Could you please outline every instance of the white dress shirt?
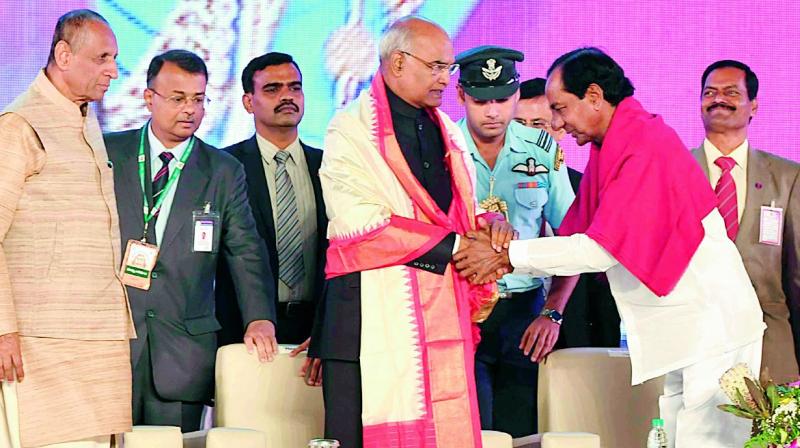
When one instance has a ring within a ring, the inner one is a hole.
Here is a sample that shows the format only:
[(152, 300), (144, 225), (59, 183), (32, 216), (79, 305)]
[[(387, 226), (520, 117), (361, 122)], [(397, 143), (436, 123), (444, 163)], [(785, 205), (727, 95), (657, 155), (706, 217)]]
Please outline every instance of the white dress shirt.
[[(705, 236), (673, 291), (664, 297), (658, 297), (603, 248), (585, 234), (575, 234), (571, 236), (512, 241), (509, 250), (510, 260), (516, 271), (538, 276), (558, 275), (569, 276), (587, 272), (606, 272), (612, 293), (628, 334), (628, 345), (632, 368), (632, 384), (637, 384), (698, 362), (703, 359), (730, 351), (760, 339), (765, 328), (760, 305), (735, 245), (727, 236), (722, 218), (716, 208), (703, 219)], [(750, 366), (755, 372), (759, 366)]]
[[(732, 176), (736, 186), (738, 221), (741, 223), (745, 205), (747, 190), (747, 165), (749, 144), (746, 138), (743, 143), (733, 150), (728, 156), (733, 158), (736, 164), (731, 171)], [(726, 156), (707, 139), (705, 139), (703, 145), (708, 167), (709, 179), (711, 183), (712, 189), (715, 188), (721, 176), (722, 172), (721, 168), (714, 163), (719, 157)]]
[[(170, 151), (174, 156), (168, 165), (169, 169), (169, 176), (171, 176), (184, 152), (188, 148), (188, 144), (191, 139), (187, 139), (171, 149), (167, 149), (155, 135), (152, 130), (152, 126), (147, 125), (150, 148), (151, 183), (162, 166), (162, 162), (158, 155), (165, 151)], [(154, 229), (156, 237), (156, 244), (160, 244), (162, 239), (165, 228), (170, 215), (171, 208), (178, 185), (177, 181), (168, 192), (167, 191), (160, 210)], [(191, 216), (184, 218), (190, 220)]]
[[(290, 152), (290, 157), (286, 161), (286, 169), (294, 190), (300, 224), (302, 228), (303, 248), (304, 279), (293, 289), (289, 288), (282, 280), (278, 280), (278, 297), (280, 302), (315, 300), (312, 296), (317, 264), (317, 240), (316, 203), (305, 154), (298, 138), (283, 150)], [(276, 176), (277, 162), (273, 159), (279, 150), (274, 144), (256, 133), (256, 138), (259, 149), (261, 155), (271, 202), (274, 222), (277, 228)], [(278, 266), (272, 267), (277, 274)]]

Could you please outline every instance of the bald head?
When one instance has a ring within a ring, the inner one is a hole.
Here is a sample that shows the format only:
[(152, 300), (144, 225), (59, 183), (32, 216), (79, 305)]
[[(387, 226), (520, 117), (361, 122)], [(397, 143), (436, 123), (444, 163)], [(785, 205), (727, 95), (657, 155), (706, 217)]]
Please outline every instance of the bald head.
[(54, 30), (50, 51), (48, 58), (48, 65), (55, 63), (56, 46), (62, 41), (66, 42), (71, 46), (73, 51), (77, 51), (85, 41), (86, 32), (90, 25), (100, 25), (110, 28), (108, 23), (104, 17), (97, 12), (87, 9), (79, 9), (70, 11), (61, 16), (58, 20)]
[(407, 16), (398, 20), (391, 25), (382, 36), (379, 46), (379, 52), (380, 62), (383, 64), (389, 61), (393, 53), (399, 51), (411, 52), (413, 53), (420, 44), (424, 45), (426, 41), (430, 39), (451, 41), (448, 34), (441, 26), (425, 18), (416, 16)]
[(103, 17), (91, 10), (75, 10), (67, 13), (59, 19), (54, 32), (49, 59), (45, 71), (52, 84), (67, 98), (81, 106), (87, 102), (100, 100), (109, 88), (112, 79), (116, 79), (118, 75), (116, 60), (118, 49), (115, 35)]
[(450, 82), (450, 69), (455, 61), (452, 43), (446, 32), (438, 25), (424, 18), (410, 16), (401, 19), (391, 25), (382, 38), (380, 44), (380, 70), (387, 87), (406, 102), (416, 108), (437, 107), (441, 104), (443, 91)]

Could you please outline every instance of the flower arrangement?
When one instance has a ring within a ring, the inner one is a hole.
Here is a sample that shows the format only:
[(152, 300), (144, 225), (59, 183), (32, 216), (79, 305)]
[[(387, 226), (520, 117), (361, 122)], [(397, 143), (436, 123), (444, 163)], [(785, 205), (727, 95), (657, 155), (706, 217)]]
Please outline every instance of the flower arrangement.
[(745, 364), (738, 364), (726, 372), (720, 379), (720, 385), (733, 404), (718, 405), (719, 409), (737, 416), (753, 420), (753, 430), (752, 435), (743, 448), (800, 448), (800, 382), (783, 385), (776, 385), (770, 380), (759, 383)]

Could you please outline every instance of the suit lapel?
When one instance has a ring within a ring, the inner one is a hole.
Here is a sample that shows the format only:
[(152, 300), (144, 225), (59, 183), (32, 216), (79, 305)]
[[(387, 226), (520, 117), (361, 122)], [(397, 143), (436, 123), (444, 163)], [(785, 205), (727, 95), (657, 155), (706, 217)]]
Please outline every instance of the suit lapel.
[[(143, 197), (140, 180), (138, 176), (138, 164), (137, 160), (139, 141), (143, 128), (133, 134), (133, 141), (130, 149), (126, 148), (120, 150), (114, 149), (109, 151), (116, 151), (119, 155), (117, 164), (120, 166), (114, 166), (116, 174), (115, 179), (115, 184), (116, 190), (127, 193), (116, 195), (120, 209), (120, 214), (124, 212), (128, 219), (136, 219), (139, 224), (139, 229), (143, 228)], [(146, 146), (145, 153), (149, 154), (149, 144), (146, 140)], [(149, 198), (149, 188), (145, 191)], [(149, 184), (146, 176), (145, 186)], [(145, 173), (149, 173), (147, 166)]]
[[(116, 160), (114, 168), (115, 172), (114, 181), (119, 213), (121, 221), (133, 222), (134, 235), (129, 235), (130, 238), (141, 239), (144, 223), (144, 201), (140, 179), (138, 175), (138, 150), (142, 133), (145, 132), (145, 126), (138, 131), (130, 134), (130, 143), (125, 143), (122, 147), (109, 149), (109, 157)], [(145, 138), (144, 146), (145, 158), (145, 190), (144, 194), (151, 203), (152, 187), (150, 172), (150, 150), (149, 139)], [(151, 225), (148, 232), (147, 239), (151, 242), (155, 241), (155, 235), (154, 226)], [(123, 241), (123, 251), (127, 242)]]
[[(178, 181), (169, 216), (161, 242), (159, 242), (162, 252), (172, 243), (183, 227), (191, 221), (193, 211), (200, 208), (203, 204), (197, 203), (197, 198), (201, 197), (206, 188), (208, 181), (213, 175), (205, 151), (209, 150), (201, 140), (196, 138), (195, 145)], [(219, 204), (211, 204), (212, 210), (218, 209)]]
[(309, 175), (313, 190), (316, 209), (316, 214), (318, 234), (325, 235), (325, 229), (326, 215), (320, 180), (318, 174), (322, 158), (321, 151), (312, 149), (301, 142), (306, 158)]
[(776, 185), (769, 168), (769, 162), (757, 151), (749, 146), (748, 151), (747, 171), (746, 175), (747, 183), (747, 190), (744, 211), (736, 241), (737, 246), (741, 253), (750, 244), (758, 241), (758, 237), (760, 214), (760, 206), (769, 204), (770, 200), (777, 197)]
[(266, 241), (270, 252), (275, 252), (275, 233), (273, 213), (269, 189), (260, 152), (258, 146), (255, 135), (251, 138), (243, 143), (242, 156), (241, 161), (245, 170), (251, 206), (259, 231), (264, 237)]
[[(709, 174), (707, 158), (705, 152), (703, 143), (699, 147), (692, 150), (692, 155), (693, 155), (703, 171), (707, 179), (709, 179)], [(714, 186), (711, 187), (714, 188)]]

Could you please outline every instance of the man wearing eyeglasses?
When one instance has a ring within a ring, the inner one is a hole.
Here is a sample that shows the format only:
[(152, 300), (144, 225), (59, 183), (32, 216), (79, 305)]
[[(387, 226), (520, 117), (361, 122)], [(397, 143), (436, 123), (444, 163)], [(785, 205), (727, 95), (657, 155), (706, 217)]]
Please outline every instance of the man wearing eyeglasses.
[[(480, 46), (459, 54), (455, 60), (461, 67), (457, 89), (459, 102), (465, 107), (465, 117), (458, 122), (466, 138), (467, 146), (477, 172), (477, 199), (485, 210), (505, 214), (523, 240), (540, 236), (544, 218), (556, 229), (573, 201), (574, 197), (558, 145), (546, 131), (523, 126), (513, 120), (519, 96), (519, 75), (514, 64), (523, 60), (524, 56), (520, 51), (492, 46)], [(578, 277), (555, 277), (548, 298), (549, 307), (544, 307), (545, 295), (543, 279), (527, 275), (508, 274), (498, 281), (500, 300), (487, 320), (480, 325), (482, 338), (476, 353), (476, 379), (482, 427), (506, 432), (517, 438), (536, 433), (536, 395), (538, 363), (542, 358), (539, 351), (531, 350), (537, 337), (554, 344), (562, 321), (563, 305), (575, 286)], [(525, 330), (537, 315), (548, 331), (534, 333)]]
[(214, 314), (214, 282), (219, 260), (225, 258), (235, 286), (245, 328), (244, 341), (250, 351), (256, 351), (262, 362), (271, 360), (277, 350), (275, 338), (275, 289), (264, 242), (258, 236), (247, 196), (244, 169), (233, 157), (206, 144), (194, 135), (203, 118), (206, 104), (207, 69), (203, 60), (193, 53), (182, 50), (171, 50), (152, 59), (148, 71), (144, 99), (152, 117), (142, 128), (106, 135), (105, 141), (113, 165), (124, 255), (120, 274), (127, 289), (138, 337), (131, 345), (131, 363), (133, 367), (133, 424), (180, 426), (185, 433), (199, 428), (203, 406), (212, 399), (217, 330), (221, 328)]
[(326, 409), (325, 436), (339, 440), (344, 447), (379, 446), (433, 446), (447, 448), (480, 446), (480, 421), (475, 409), (474, 348), (478, 338), (474, 322), (484, 319), (496, 299), (495, 285), (471, 286), (454, 272), (451, 261), (454, 249), (471, 245), (465, 235), (480, 225), (493, 227), (496, 245), (505, 246), (514, 231), (496, 215), (482, 216), (474, 198), (474, 168), (459, 128), (437, 108), (456, 68), (451, 40), (440, 26), (423, 18), (407, 17), (395, 22), (384, 34), (379, 44), (380, 68), (369, 88), (330, 121), (325, 141), (320, 176), (328, 216), (327, 287), (312, 330), (310, 356), (322, 360), (322, 383)]

